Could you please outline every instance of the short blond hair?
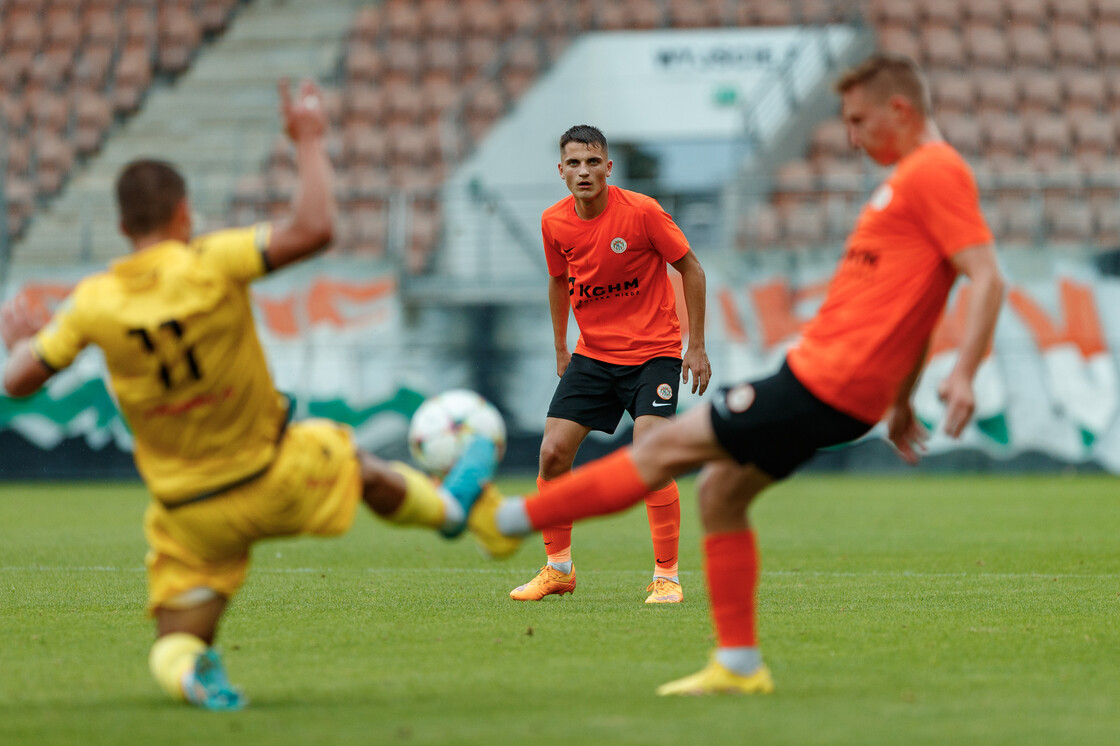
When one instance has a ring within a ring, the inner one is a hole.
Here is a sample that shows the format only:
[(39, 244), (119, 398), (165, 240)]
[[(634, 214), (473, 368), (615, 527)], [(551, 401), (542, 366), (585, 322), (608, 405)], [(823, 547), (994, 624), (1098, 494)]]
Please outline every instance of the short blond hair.
[(924, 75), (918, 65), (907, 56), (890, 52), (880, 51), (873, 54), (861, 63), (845, 71), (836, 82), (835, 88), (838, 93), (843, 94), (860, 85), (884, 101), (893, 95), (900, 95), (909, 100), (923, 117), (929, 117), (932, 109), (929, 88)]

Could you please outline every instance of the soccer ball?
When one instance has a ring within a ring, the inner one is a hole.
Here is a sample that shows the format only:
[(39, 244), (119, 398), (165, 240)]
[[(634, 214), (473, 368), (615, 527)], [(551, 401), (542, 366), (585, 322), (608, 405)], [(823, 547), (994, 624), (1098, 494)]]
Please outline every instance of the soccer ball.
[(418, 465), (429, 473), (440, 476), (446, 475), (459, 457), (467, 441), (474, 435), (485, 436), (495, 443), (499, 460), (505, 452), (506, 434), (503, 418), (496, 408), (476, 392), (465, 389), (453, 389), (425, 400), (413, 415), (409, 429), (408, 440), (411, 453)]

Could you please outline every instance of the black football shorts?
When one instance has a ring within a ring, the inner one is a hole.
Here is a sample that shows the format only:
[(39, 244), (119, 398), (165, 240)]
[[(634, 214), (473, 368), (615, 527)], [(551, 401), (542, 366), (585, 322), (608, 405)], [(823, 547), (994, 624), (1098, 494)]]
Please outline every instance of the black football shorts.
[(682, 365), (681, 358), (657, 357), (639, 365), (621, 365), (606, 363), (575, 353), (557, 387), (548, 411), (548, 417), (570, 420), (595, 430), (613, 434), (625, 411), (633, 418), (644, 415), (671, 417), (676, 413)]
[(784, 362), (782, 368), (773, 376), (751, 383), (743, 383), (718, 391), (711, 407), (711, 421), (718, 442), (740, 464), (752, 464), (775, 479), (785, 478), (820, 449), (852, 441), (867, 433), (872, 426), (835, 409), (816, 398), (794, 375)]

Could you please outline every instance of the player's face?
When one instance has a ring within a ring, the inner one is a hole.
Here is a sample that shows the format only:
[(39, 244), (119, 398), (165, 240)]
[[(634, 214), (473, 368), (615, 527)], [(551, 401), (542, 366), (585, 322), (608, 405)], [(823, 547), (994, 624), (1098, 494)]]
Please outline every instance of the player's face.
[(900, 159), (899, 140), (903, 130), (899, 107), (893, 97), (882, 100), (865, 90), (864, 86), (855, 86), (842, 94), (842, 118), (846, 125), (850, 143), (853, 147), (862, 149), (871, 159), (882, 165), (892, 165)]
[(562, 152), (559, 171), (569, 190), (577, 199), (589, 201), (595, 199), (606, 187), (606, 180), (610, 175), (613, 164), (600, 147), (572, 141), (566, 144)]

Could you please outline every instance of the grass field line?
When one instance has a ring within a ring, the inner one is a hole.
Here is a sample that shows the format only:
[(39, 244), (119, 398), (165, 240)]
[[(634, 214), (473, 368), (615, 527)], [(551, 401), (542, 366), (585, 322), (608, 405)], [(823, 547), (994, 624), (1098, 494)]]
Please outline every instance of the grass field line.
[[(939, 579), (980, 578), (991, 579), (1120, 579), (1120, 573), (1059, 573), (1037, 572), (1015, 573), (989, 572), (936, 572), (901, 570), (892, 571), (769, 570), (761, 572), (763, 576), (777, 577), (896, 578)], [(511, 566), (490, 568), (468, 567), (435, 567), (431, 568), (401, 567), (378, 567), (358, 568), (359, 571), (374, 573), (419, 574), (507, 574), (511, 572), (521, 572), (524, 568)], [(78, 572), (141, 573), (146, 571), (142, 566), (123, 567), (105, 566), (0, 565), (0, 572)], [(251, 573), (276, 574), (327, 574), (335, 572), (338, 568), (313, 568), (307, 567), (279, 568), (251, 568)], [(631, 569), (593, 570), (587, 572), (605, 576), (616, 575), (647, 575), (648, 571)], [(687, 577), (703, 575), (700, 570), (683, 570), (678, 574)]]

